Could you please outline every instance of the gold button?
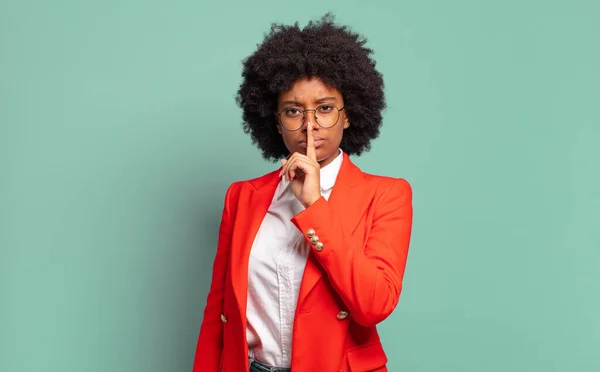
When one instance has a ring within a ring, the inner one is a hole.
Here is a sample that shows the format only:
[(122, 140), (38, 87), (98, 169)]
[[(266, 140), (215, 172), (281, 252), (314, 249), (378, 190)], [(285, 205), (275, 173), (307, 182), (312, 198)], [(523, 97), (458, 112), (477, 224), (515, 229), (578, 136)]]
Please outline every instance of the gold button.
[(319, 241), (319, 237), (316, 235), (315, 235), (311, 237), (310, 240), (312, 244), (317, 244)]
[(317, 242), (315, 245), (315, 249), (318, 251), (322, 251), (323, 247), (323, 243), (321, 242)]
[(314, 236), (316, 232), (315, 231), (315, 230), (311, 228), (309, 229), (308, 229), (306, 234), (309, 238)]
[(337, 316), (337, 317), (338, 320), (342, 320), (346, 318), (347, 318), (348, 314), (349, 316), (348, 312), (344, 311), (340, 311)]
[(223, 323), (227, 323), (227, 319), (222, 313), (221, 315), (221, 320)]

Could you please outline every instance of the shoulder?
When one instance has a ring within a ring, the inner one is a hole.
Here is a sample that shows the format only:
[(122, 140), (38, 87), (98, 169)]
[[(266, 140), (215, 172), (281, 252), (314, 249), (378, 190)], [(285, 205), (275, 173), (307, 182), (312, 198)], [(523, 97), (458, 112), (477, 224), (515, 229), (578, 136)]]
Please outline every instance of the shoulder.
[(382, 175), (378, 175), (364, 172), (361, 172), (366, 182), (379, 185), (385, 187), (397, 186), (398, 187), (411, 188), (410, 184), (405, 178), (399, 177), (394, 177)]
[(393, 197), (401, 197), (409, 199), (412, 199), (412, 186), (407, 179), (400, 177), (395, 177), (366, 173), (361, 171), (365, 181), (371, 188), (375, 189), (376, 196), (377, 194), (384, 198)]
[(230, 188), (242, 188), (247, 186), (251, 186), (257, 189), (263, 186), (274, 183), (279, 181), (278, 172), (279, 174), (279, 169), (275, 170), (267, 173), (254, 178), (236, 181), (230, 185)]
[(278, 170), (276, 170), (251, 179), (239, 180), (234, 182), (230, 184), (227, 190), (226, 195), (227, 199), (231, 200), (235, 200), (239, 195), (241, 190), (247, 187), (251, 187), (255, 189), (259, 189), (263, 186), (279, 180), (279, 177), (277, 177)]
[(399, 193), (412, 195), (412, 188), (409, 182), (404, 178), (370, 173), (363, 171), (360, 167), (355, 164), (349, 156), (345, 155), (344, 160), (347, 160), (346, 169), (349, 170), (345, 173), (354, 179), (358, 179), (366, 184), (369, 189), (374, 189), (376, 194)]

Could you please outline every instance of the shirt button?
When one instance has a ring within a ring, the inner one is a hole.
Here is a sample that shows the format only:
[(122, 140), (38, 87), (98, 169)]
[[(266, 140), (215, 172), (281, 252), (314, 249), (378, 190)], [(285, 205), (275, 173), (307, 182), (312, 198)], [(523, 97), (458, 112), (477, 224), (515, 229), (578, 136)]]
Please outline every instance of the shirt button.
[(221, 320), (223, 323), (227, 323), (227, 319), (222, 313), (221, 315)]
[(323, 247), (323, 243), (321, 242), (317, 242), (315, 245), (315, 249), (320, 252), (321, 250), (322, 252)]
[(317, 244), (319, 241), (319, 237), (315, 235), (311, 237), (310, 240), (312, 244)]
[(347, 318), (348, 314), (349, 316), (348, 312), (344, 311), (340, 311), (337, 316), (337, 317), (338, 320), (342, 320), (346, 318)]
[(311, 228), (309, 229), (308, 229), (306, 234), (309, 238), (314, 236), (316, 232), (315, 231), (315, 230)]

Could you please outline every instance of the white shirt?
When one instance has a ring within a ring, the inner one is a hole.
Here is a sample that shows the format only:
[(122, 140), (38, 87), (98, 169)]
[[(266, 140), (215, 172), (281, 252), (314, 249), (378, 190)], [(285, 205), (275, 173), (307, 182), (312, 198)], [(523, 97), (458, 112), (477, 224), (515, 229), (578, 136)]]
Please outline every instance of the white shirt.
[[(296, 306), (309, 248), (302, 234), (290, 220), (305, 208), (293, 195), (288, 181), (282, 176), (269, 207), (253, 243), (250, 255), (248, 273), (247, 324), (246, 333), (250, 357), (272, 366), (289, 368), (291, 364), (292, 336)], [(330, 195), (343, 161), (342, 150), (333, 161), (320, 170), (321, 195), (327, 200)]]

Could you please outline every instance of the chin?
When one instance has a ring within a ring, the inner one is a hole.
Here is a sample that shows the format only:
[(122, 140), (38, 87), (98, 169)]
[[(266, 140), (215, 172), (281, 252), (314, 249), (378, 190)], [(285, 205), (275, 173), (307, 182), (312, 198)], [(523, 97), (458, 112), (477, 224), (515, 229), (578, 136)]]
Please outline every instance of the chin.
[(316, 148), (316, 153), (317, 161), (320, 162), (324, 161), (330, 158), (331, 157), (335, 157), (337, 154), (337, 148), (332, 150), (328, 149), (322, 149)]

